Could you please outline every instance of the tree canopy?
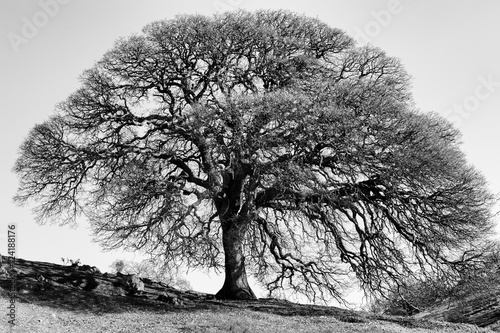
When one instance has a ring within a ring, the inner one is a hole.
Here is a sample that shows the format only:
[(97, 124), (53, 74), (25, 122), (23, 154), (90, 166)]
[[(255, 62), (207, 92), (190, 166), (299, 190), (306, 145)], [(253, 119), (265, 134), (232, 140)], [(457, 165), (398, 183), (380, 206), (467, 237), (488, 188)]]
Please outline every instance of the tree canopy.
[(459, 147), (460, 132), (437, 114), (420, 112), (412, 101), (410, 79), (398, 60), (371, 46), (359, 46), (343, 32), (314, 19), (284, 11), (236, 11), (213, 16), (187, 15), (148, 24), (141, 33), (118, 40), (112, 49), (81, 77), (82, 87), (57, 106), (54, 116), (33, 128), (21, 149), (15, 168), (21, 183), (16, 199), (22, 203), (35, 199), (39, 221), (70, 223), (82, 213), (89, 219), (98, 241), (107, 248), (137, 248), (159, 258), (167, 265), (224, 269), (226, 280), (216, 297), (242, 299), (256, 297), (247, 282), (247, 270), (273, 293), (287, 287), (311, 297), (343, 297), (343, 287), (355, 276), (366, 291), (381, 291), (410, 276), (453, 270), (480, 260), (480, 251), (474, 249), (492, 228), (491, 210), (492, 198), (481, 175), (466, 160)]

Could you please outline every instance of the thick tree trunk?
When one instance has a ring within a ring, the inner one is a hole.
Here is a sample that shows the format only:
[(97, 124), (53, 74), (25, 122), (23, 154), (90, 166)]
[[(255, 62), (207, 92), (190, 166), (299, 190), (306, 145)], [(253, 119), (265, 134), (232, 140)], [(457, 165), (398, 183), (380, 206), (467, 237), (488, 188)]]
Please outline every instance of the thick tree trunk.
[(255, 299), (256, 297), (248, 283), (245, 267), (245, 258), (243, 252), (243, 241), (245, 233), (245, 227), (239, 223), (235, 223), (233, 222), (223, 228), (223, 246), (225, 254), (225, 281), (223, 287), (216, 295), (216, 299), (227, 299), (240, 300)]

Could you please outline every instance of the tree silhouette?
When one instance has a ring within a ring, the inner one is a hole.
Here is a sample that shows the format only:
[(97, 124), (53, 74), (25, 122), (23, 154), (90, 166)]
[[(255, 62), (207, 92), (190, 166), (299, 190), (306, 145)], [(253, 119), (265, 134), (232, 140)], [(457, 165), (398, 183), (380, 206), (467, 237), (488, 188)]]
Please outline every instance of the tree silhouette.
[(216, 296), (223, 299), (244, 299), (256, 297), (247, 282), (247, 268), (272, 292), (290, 288), (311, 297), (343, 297), (343, 287), (355, 277), (367, 291), (380, 291), (415, 274), (432, 274), (442, 269), (472, 264), (481, 257), (474, 248), (492, 227), (490, 208), (493, 199), (486, 189), (484, 179), (466, 161), (459, 148), (459, 132), (438, 115), (419, 112), (413, 104), (408, 76), (398, 60), (371, 46), (356, 46), (351, 38), (319, 21), (284, 11), (239, 11), (207, 17), (193, 14), (146, 25), (142, 33), (121, 40), (81, 77), (82, 87), (58, 106), (54, 117), (33, 128), (22, 147), (15, 169), (21, 182), (16, 199), (21, 203), (36, 199), (38, 220), (72, 223), (82, 213), (90, 220), (97, 240), (107, 248), (128, 247), (156, 255), (167, 265), (225, 269), (225, 283)]

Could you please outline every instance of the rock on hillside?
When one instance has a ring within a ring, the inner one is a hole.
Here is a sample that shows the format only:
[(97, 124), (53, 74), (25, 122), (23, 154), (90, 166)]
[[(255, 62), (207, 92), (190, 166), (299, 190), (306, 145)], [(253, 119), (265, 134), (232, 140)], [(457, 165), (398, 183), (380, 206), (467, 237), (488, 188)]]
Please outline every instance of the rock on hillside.
[(160, 282), (156, 282), (145, 278), (140, 278), (134, 275), (102, 273), (94, 266), (74, 264), (67, 266), (50, 263), (16, 259), (13, 271), (8, 271), (4, 261), (4, 266), (0, 273), (0, 287), (10, 291), (13, 274), (16, 278), (16, 290), (18, 294), (24, 294), (57, 291), (63, 290), (69, 293), (90, 292), (94, 294), (108, 297), (121, 296), (128, 296), (148, 300), (159, 300), (166, 303), (179, 304), (188, 300), (197, 300), (212, 299), (213, 295), (178, 290)]

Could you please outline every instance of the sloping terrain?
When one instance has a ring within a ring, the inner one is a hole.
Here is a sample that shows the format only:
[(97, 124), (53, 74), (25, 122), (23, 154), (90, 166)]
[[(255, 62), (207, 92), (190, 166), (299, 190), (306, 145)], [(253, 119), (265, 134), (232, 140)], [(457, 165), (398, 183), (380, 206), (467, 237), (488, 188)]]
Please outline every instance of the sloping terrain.
[(495, 289), (487, 288), (487, 291), (466, 298), (460, 301), (445, 301), (426, 311), (418, 314), (414, 317), (452, 322), (473, 324), (482, 327), (487, 327), (495, 331), (500, 332), (500, 287)]
[[(145, 279), (99, 272), (95, 267), (74, 265), (68, 266), (17, 259), (12, 270), (7, 265), (4, 257), (4, 267), (0, 268), (0, 306), (5, 312), (10, 302), (9, 293), (14, 286), (16, 298), (16, 325), (13, 332), (149, 332), (239, 332), (371, 332), (489, 332), (472, 325), (456, 324), (400, 317), (383, 316), (331, 307), (298, 304), (274, 299), (261, 299), (253, 301), (221, 301), (214, 299), (213, 295), (177, 290), (164, 284)], [(8, 329), (7, 316), (3, 315), (0, 327)]]

